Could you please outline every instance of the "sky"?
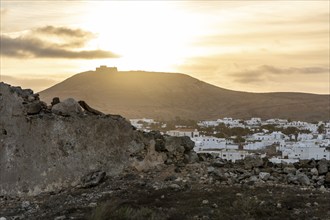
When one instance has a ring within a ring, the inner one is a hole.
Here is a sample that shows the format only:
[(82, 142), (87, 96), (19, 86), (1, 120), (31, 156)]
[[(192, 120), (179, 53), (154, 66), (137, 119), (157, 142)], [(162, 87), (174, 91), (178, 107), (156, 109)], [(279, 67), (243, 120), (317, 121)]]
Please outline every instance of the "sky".
[(1, 18), (0, 81), (31, 88), (36, 91), (45, 89), (77, 73), (94, 69), (99, 65), (117, 66), (119, 70), (140, 70), (164, 72), (184, 73), (217, 86), (234, 90), (253, 92), (302, 92), (322, 94), (330, 94), (330, 11), (330, 0), (320, 1), (285, 1), (281, 0), (249, 1), (80, 1), (76, 0), (66, 1), (55, 0), (51, 1), (32, 1), (0, 0)]

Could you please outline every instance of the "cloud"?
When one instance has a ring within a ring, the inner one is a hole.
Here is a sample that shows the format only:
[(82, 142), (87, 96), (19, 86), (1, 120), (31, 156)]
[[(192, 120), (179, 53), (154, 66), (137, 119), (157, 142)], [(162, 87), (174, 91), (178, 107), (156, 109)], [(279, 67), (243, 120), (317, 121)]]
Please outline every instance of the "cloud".
[[(80, 59), (91, 59), (112, 58), (116, 58), (119, 56), (110, 51), (100, 50), (72, 50), (75, 48), (81, 48), (93, 37), (93, 33), (78, 29), (72, 29), (60, 27), (48, 26), (36, 29), (18, 37), (10, 37), (2, 34), (0, 39), (1, 49), (1, 55), (18, 58), (57, 58)], [(43, 39), (38, 33), (45, 34), (57, 38), (55, 42), (50, 40)]]
[(233, 78), (234, 76), (234, 81), (241, 83), (245, 83), (258, 82), (268, 80), (273, 77), (279, 77), (283, 75), (304, 74), (302, 75), (323, 74), (329, 74), (330, 70), (329, 68), (319, 67), (297, 67), (281, 68), (269, 65), (263, 65), (256, 68), (243, 70), (239, 72), (232, 73), (230, 74)]
[(285, 68), (278, 68), (273, 66), (267, 65), (262, 65), (264, 66), (260, 66), (259, 69), (261, 71), (277, 74), (291, 74), (295, 73), (302, 74), (314, 74), (323, 73), (327, 73), (329, 72), (329, 68), (317, 67), (307, 67), (299, 68), (295, 67)]
[(329, 38), (329, 30), (325, 28), (319, 28), (321, 29), (310, 31), (300, 31), (294, 30), (282, 31), (279, 33), (269, 30), (264, 31), (242, 32), (222, 34), (211, 35), (199, 38), (199, 39), (192, 43), (193, 46), (212, 47), (212, 48), (225, 46), (228, 47), (235, 47), (254, 46), (258, 47), (260, 44), (266, 47), (279, 46), (280, 42), (287, 44), (294, 45), (302, 42), (317, 45), (318, 42), (327, 42)]
[(80, 38), (90, 38), (95, 36), (96, 35), (91, 32), (80, 29), (72, 29), (65, 27), (60, 27), (48, 26), (44, 26), (46, 27), (42, 27), (34, 29), (33, 32), (38, 33), (51, 35), (64, 36)]

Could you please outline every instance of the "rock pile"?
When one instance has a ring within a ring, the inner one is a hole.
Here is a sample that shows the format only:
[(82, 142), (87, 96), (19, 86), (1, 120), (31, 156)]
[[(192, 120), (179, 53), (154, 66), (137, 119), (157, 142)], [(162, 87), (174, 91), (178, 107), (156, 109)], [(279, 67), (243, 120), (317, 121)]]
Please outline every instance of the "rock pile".
[[(266, 158), (261, 159), (261, 158), (248, 157), (235, 163), (228, 162), (219, 158), (212, 158), (210, 155), (207, 161), (208, 166), (207, 170), (210, 177), (215, 181), (217, 181), (222, 184), (236, 184), (259, 185), (264, 184), (268, 185), (285, 184), (291, 184), (319, 188), (330, 187), (330, 161), (325, 160), (323, 159), (318, 161), (314, 160), (303, 160), (293, 164), (273, 164)], [(205, 156), (201, 156), (205, 161)]]

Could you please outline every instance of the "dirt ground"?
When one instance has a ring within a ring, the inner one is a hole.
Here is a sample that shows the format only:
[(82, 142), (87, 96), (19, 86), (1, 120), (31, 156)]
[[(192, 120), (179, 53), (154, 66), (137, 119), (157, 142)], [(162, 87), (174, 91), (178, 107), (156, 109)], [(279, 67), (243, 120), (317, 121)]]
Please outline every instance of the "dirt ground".
[(123, 177), (109, 178), (98, 186), (86, 189), (78, 188), (72, 188), (64, 191), (45, 194), (36, 197), (16, 198), (0, 198), (0, 217), (4, 216), (7, 220), (16, 219), (48, 219), (61, 220), (70, 219), (93, 220), (120, 219), (176, 219), (180, 220), (201, 219), (296, 219), (330, 219), (330, 192), (316, 189), (309, 189), (296, 186), (263, 186), (235, 185), (231, 186), (208, 184), (201, 184), (197, 182), (184, 183), (180, 185), (170, 181), (169, 187), (157, 189), (155, 180), (142, 179), (135, 175), (127, 175)]

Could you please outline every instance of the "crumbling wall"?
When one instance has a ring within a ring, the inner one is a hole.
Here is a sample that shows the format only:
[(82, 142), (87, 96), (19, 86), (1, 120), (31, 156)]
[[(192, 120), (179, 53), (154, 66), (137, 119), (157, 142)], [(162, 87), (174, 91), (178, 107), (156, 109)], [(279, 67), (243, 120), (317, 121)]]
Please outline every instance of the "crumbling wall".
[[(125, 167), (131, 167), (142, 171), (164, 163), (169, 157), (173, 157), (164, 149), (157, 149), (156, 143), (159, 136), (164, 139), (160, 134), (148, 134), (136, 131), (129, 122), (120, 116), (88, 114), (74, 105), (74, 111), (64, 115), (63, 109), (56, 107), (56, 111), (52, 111), (52, 107), (39, 100), (38, 95), (29, 90), (24, 90), (0, 82), (0, 194), (16, 195), (29, 194), (37, 194), (42, 192), (56, 190), (66, 187), (79, 184), (82, 176), (94, 170), (102, 170), (108, 175), (118, 175)], [(75, 100), (70, 100), (66, 102), (75, 105)], [(189, 150), (180, 153), (188, 155)], [(64, 104), (60, 102), (53, 106)], [(181, 154), (179, 158), (186, 158)]]

